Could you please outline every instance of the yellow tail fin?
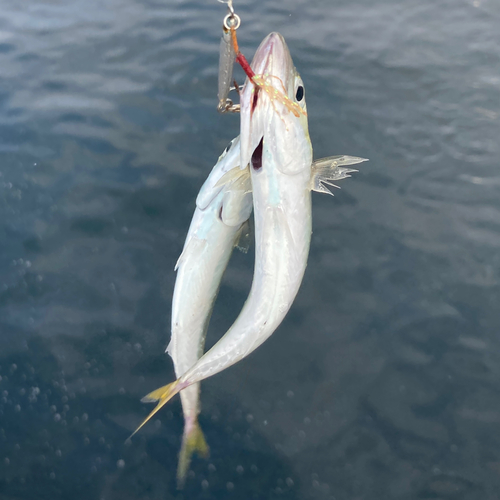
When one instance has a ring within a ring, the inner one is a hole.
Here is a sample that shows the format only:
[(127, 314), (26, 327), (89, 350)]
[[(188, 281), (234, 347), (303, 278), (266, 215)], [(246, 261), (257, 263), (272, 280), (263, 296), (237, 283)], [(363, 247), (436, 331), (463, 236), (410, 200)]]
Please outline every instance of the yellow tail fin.
[(199, 457), (207, 458), (209, 454), (209, 448), (207, 444), (202, 431), (197, 421), (195, 421), (194, 425), (190, 426), (189, 431), (184, 430), (177, 472), (177, 485), (178, 489), (182, 489), (184, 485), (193, 453), (196, 452)]
[(158, 401), (157, 405), (141, 424), (131, 435), (129, 439), (135, 435), (168, 401), (175, 395), (180, 391), (179, 382), (177, 380), (150, 393), (141, 399), (142, 402), (154, 402)]

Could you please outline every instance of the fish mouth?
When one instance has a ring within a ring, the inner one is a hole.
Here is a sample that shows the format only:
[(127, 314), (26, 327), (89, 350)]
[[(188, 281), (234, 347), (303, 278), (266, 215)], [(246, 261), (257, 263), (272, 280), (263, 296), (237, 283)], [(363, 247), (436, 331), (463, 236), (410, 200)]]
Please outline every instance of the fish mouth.
[(287, 83), (294, 69), (293, 63), (286, 42), (281, 34), (274, 32), (268, 35), (261, 43), (254, 56), (251, 66), (257, 76), (265, 75), (268, 90), (258, 86), (252, 81), (247, 79), (240, 98), (241, 112), (241, 140), (240, 144), (241, 168), (245, 168), (249, 164), (256, 170), (262, 169), (262, 149), (265, 133), (272, 120), (275, 110), (269, 99), (264, 98), (263, 94), (276, 90), (288, 95)]
[(255, 54), (251, 65), (254, 72), (258, 75), (269, 74), (284, 81), (291, 67), (293, 67), (290, 54), (286, 43), (282, 35), (276, 32), (271, 33), (262, 41)]

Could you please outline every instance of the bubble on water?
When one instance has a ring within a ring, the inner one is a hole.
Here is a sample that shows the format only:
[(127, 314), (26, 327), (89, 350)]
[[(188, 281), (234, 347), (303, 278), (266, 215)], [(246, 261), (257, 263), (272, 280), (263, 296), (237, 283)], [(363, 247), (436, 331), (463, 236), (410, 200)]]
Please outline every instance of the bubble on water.
[(61, 419), (61, 415), (58, 413), (57, 412), (54, 416), (54, 420), (55, 422), (59, 422)]
[(121, 393), (121, 395), (125, 394), (125, 388), (121, 387), (118, 391), (120, 395)]
[(246, 417), (247, 422), (249, 423), (253, 422), (254, 418), (252, 414), (248, 414)]
[(9, 464), (10, 466), (10, 459), (6, 457), (4, 460), (4, 464), (8, 466)]
[(57, 411), (57, 407), (55, 405), (51, 405), (53, 406), (49, 406), (51, 407), (49, 408), (52, 413), (55, 413)]
[(119, 469), (123, 469), (125, 466), (125, 461), (123, 459), (119, 459), (117, 462), (117, 466)]
[(210, 463), (208, 466), (208, 470), (211, 472), (215, 472), (216, 470), (216, 468), (214, 464)]
[(84, 422), (88, 421), (88, 417), (89, 418), (87, 413), (84, 413), (81, 418), (83, 422)]
[(55, 453), (57, 457), (61, 457), (62, 455), (62, 453), (60, 449), (57, 449)]
[(229, 481), (226, 485), (227, 490), (229, 491), (233, 491), (234, 489), (234, 483), (230, 482)]
[(309, 425), (311, 423), (311, 419), (309, 417), (305, 417), (304, 419), (304, 423), (305, 425)]
[(294, 397), (294, 392), (292, 390), (288, 390), (290, 391), (287, 391), (287, 397), (291, 399), (292, 398)]
[(238, 465), (236, 468), (236, 472), (239, 474), (243, 474), (244, 470), (244, 467), (242, 465)]
[(293, 482), (292, 478), (288, 477), (285, 481), (287, 486), (290, 488), (294, 486), (294, 480)]
[(205, 479), (201, 482), (202, 489), (207, 490), (209, 486), (209, 482)]
[(264, 420), (263, 423), (264, 426), (267, 426), (268, 425), (268, 421), (266, 420)]
[(20, 412), (21, 411), (21, 407), (18, 403), (17, 405), (15, 405), (14, 409), (16, 412)]

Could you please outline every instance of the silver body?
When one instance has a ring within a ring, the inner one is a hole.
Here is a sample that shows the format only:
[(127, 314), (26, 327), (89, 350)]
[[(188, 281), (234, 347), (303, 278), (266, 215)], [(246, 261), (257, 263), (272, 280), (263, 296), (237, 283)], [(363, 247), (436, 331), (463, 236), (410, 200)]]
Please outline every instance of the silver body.
[[(212, 310), (219, 288), (222, 276), (227, 265), (233, 249), (238, 240), (242, 226), (250, 217), (252, 209), (252, 197), (249, 179), (220, 186), (216, 184), (231, 170), (240, 167), (240, 149), (239, 138), (235, 138), (226, 153), (221, 156), (201, 189), (196, 201), (196, 207), (181, 256), (177, 264), (177, 276), (174, 291), (172, 308), (171, 341), (167, 349), (173, 360), (176, 375), (179, 377), (195, 364), (203, 353), (206, 333)], [(182, 405), (187, 427), (195, 420), (199, 412), (199, 383), (185, 389), (181, 394)]]
[[(253, 195), (255, 226), (255, 244), (256, 248), (254, 278), (249, 296), (240, 314), (233, 325), (215, 346), (198, 360), (178, 381), (181, 389), (220, 372), (245, 357), (260, 345), (274, 332), (289, 310), (300, 286), (307, 262), (311, 233), (311, 175), (312, 151), (307, 128), (307, 119), (303, 102), (304, 115), (297, 117), (282, 103), (282, 99), (272, 99), (261, 88), (255, 101), (255, 84), (248, 80), (241, 96), (241, 166), (249, 164)], [(273, 75), (268, 78), (269, 84), (278, 89), (285, 90), (288, 97), (294, 100), (297, 85), (303, 85), (294, 67), (286, 45), (281, 35), (272, 33), (261, 44), (252, 64), (255, 73)], [(256, 151), (262, 139), (261, 168), (255, 168)]]

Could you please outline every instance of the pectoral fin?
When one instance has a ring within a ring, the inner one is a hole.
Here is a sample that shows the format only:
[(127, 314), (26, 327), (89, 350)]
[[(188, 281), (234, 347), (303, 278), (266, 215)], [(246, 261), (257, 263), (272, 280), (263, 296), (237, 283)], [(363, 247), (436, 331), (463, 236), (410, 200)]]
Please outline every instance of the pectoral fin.
[(350, 177), (349, 173), (357, 172), (357, 170), (343, 167), (346, 165), (352, 165), (368, 161), (367, 159), (351, 156), (342, 155), (324, 158), (317, 160), (312, 164), (311, 172), (311, 190), (332, 195), (333, 195), (332, 191), (326, 186), (340, 188), (332, 182)]
[(238, 179), (241, 182), (245, 182), (249, 179), (250, 175), (248, 165), (245, 169), (237, 168), (233, 168), (223, 175), (215, 185), (215, 188), (224, 186), (236, 182)]

